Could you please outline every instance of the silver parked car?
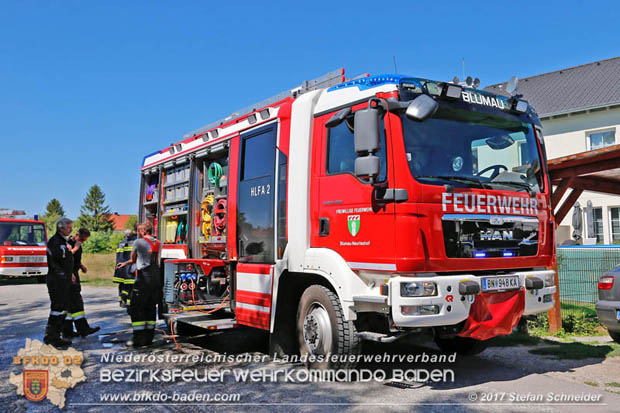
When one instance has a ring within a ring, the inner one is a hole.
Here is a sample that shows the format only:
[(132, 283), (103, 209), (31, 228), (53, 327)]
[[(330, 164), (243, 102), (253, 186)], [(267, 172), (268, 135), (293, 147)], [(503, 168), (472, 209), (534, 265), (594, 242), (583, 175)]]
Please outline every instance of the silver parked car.
[(620, 343), (620, 265), (609, 272), (605, 274), (599, 279), (598, 288), (599, 300), (596, 305), (596, 310), (601, 323), (606, 326), (613, 340)]

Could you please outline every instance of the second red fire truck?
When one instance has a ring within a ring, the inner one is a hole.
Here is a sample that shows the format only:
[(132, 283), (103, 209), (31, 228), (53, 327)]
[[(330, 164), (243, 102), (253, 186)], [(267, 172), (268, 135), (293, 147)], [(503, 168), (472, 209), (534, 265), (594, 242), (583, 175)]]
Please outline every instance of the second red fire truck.
[(164, 295), (169, 323), (179, 332), (187, 324), (215, 330), (243, 325), (270, 331), (270, 351), (315, 356), (310, 365), (320, 367), (346, 365), (340, 357), (358, 353), (362, 339), (386, 342), (429, 328), (443, 350), (471, 354), (482, 350), (487, 339), (510, 332), (522, 316), (547, 311), (554, 305), (553, 228), (549, 197), (550, 185), (540, 122), (533, 108), (518, 96), (497, 96), (466, 85), (398, 75), (366, 76), (346, 81), (343, 70), (325, 75), (186, 135), (180, 142), (145, 156), (141, 170), (140, 219), (152, 220), (162, 241), (161, 258), (164, 264)]
[(46, 248), (47, 236), (44, 222), (21, 217), (26, 213), (23, 211), (0, 209), (0, 277), (8, 278), (21, 277), (36, 277), (43, 282), (47, 273), (47, 261)]

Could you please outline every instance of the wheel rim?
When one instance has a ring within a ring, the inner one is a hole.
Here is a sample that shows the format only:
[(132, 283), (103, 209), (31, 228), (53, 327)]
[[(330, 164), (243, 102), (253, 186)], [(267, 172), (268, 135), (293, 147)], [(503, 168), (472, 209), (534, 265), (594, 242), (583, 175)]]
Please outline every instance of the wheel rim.
[(304, 318), (303, 329), (303, 337), (306, 344), (312, 353), (313, 354), (326, 354), (330, 352), (332, 344), (332, 328), (328, 312), (320, 303), (314, 302), (309, 308)]

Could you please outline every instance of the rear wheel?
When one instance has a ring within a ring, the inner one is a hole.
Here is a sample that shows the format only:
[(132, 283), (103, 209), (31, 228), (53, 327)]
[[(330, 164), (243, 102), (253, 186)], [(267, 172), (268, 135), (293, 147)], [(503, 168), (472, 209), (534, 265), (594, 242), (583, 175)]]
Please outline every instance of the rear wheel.
[[(303, 357), (309, 357), (306, 366), (310, 368), (327, 369), (353, 368), (357, 362), (349, 360), (348, 355), (359, 355), (361, 345), (353, 322), (344, 320), (342, 307), (336, 294), (324, 286), (314, 285), (306, 289), (302, 295), (297, 314), (297, 332), (300, 352)], [(335, 356), (337, 360), (325, 357), (329, 354)], [(316, 359), (312, 360), (313, 355)]]
[(447, 338), (435, 337), (435, 342), (443, 353), (453, 353), (455, 352), (460, 355), (470, 356), (478, 354), (485, 350), (487, 346), (487, 341), (481, 341), (466, 337), (460, 337), (459, 336)]
[(616, 332), (609, 331), (609, 334), (614, 341), (618, 343), (620, 343), (620, 333)]
[(44, 275), (40, 275), (42, 276), (37, 276), (37, 283), (41, 284), (42, 283), (46, 283), (46, 277), (48, 276)]

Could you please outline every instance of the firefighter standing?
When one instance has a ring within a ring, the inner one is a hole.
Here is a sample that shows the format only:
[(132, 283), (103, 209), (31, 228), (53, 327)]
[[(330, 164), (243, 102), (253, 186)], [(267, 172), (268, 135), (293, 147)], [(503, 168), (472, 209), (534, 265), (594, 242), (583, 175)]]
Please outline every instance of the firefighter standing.
[(132, 292), (130, 309), (133, 331), (133, 341), (128, 342), (128, 345), (136, 347), (148, 346), (152, 343), (156, 321), (156, 308), (161, 299), (161, 282), (160, 271), (158, 263), (159, 241), (152, 236), (153, 228), (152, 224), (147, 221), (138, 226), (139, 239), (135, 241), (130, 260), (120, 263), (117, 267), (122, 268), (134, 262), (138, 272)]
[(119, 267), (119, 264), (130, 260), (134, 242), (137, 238), (136, 232), (128, 230), (125, 233), (125, 238), (118, 244), (116, 252), (116, 261), (117, 267), (112, 281), (118, 284), (119, 295), (118, 295), (120, 307), (127, 307), (129, 311), (131, 293), (135, 280), (135, 265), (133, 264), (127, 266)]
[[(63, 337), (76, 337), (78, 336), (85, 337), (100, 330), (100, 327), (90, 327), (85, 317), (84, 306), (83, 300), (81, 294), (81, 285), (79, 275), (80, 270), (85, 273), (87, 272), (87, 267), (81, 263), (82, 253), (82, 244), (89, 238), (90, 234), (89, 230), (85, 228), (80, 228), (76, 234), (67, 241), (71, 246), (71, 250), (74, 262), (73, 268), (72, 283), (70, 289), (70, 295), (68, 311), (63, 324)], [(72, 330), (75, 323), (77, 334)]]
[(47, 259), (48, 265), (47, 286), (51, 304), (50, 312), (44, 338), (44, 343), (49, 344), (57, 348), (62, 348), (70, 345), (72, 341), (60, 337), (64, 319), (69, 307), (70, 290), (73, 270), (73, 255), (71, 252), (70, 246), (67, 242), (67, 238), (73, 230), (72, 222), (69, 218), (61, 217), (56, 224), (56, 234), (50, 238), (47, 244)]

